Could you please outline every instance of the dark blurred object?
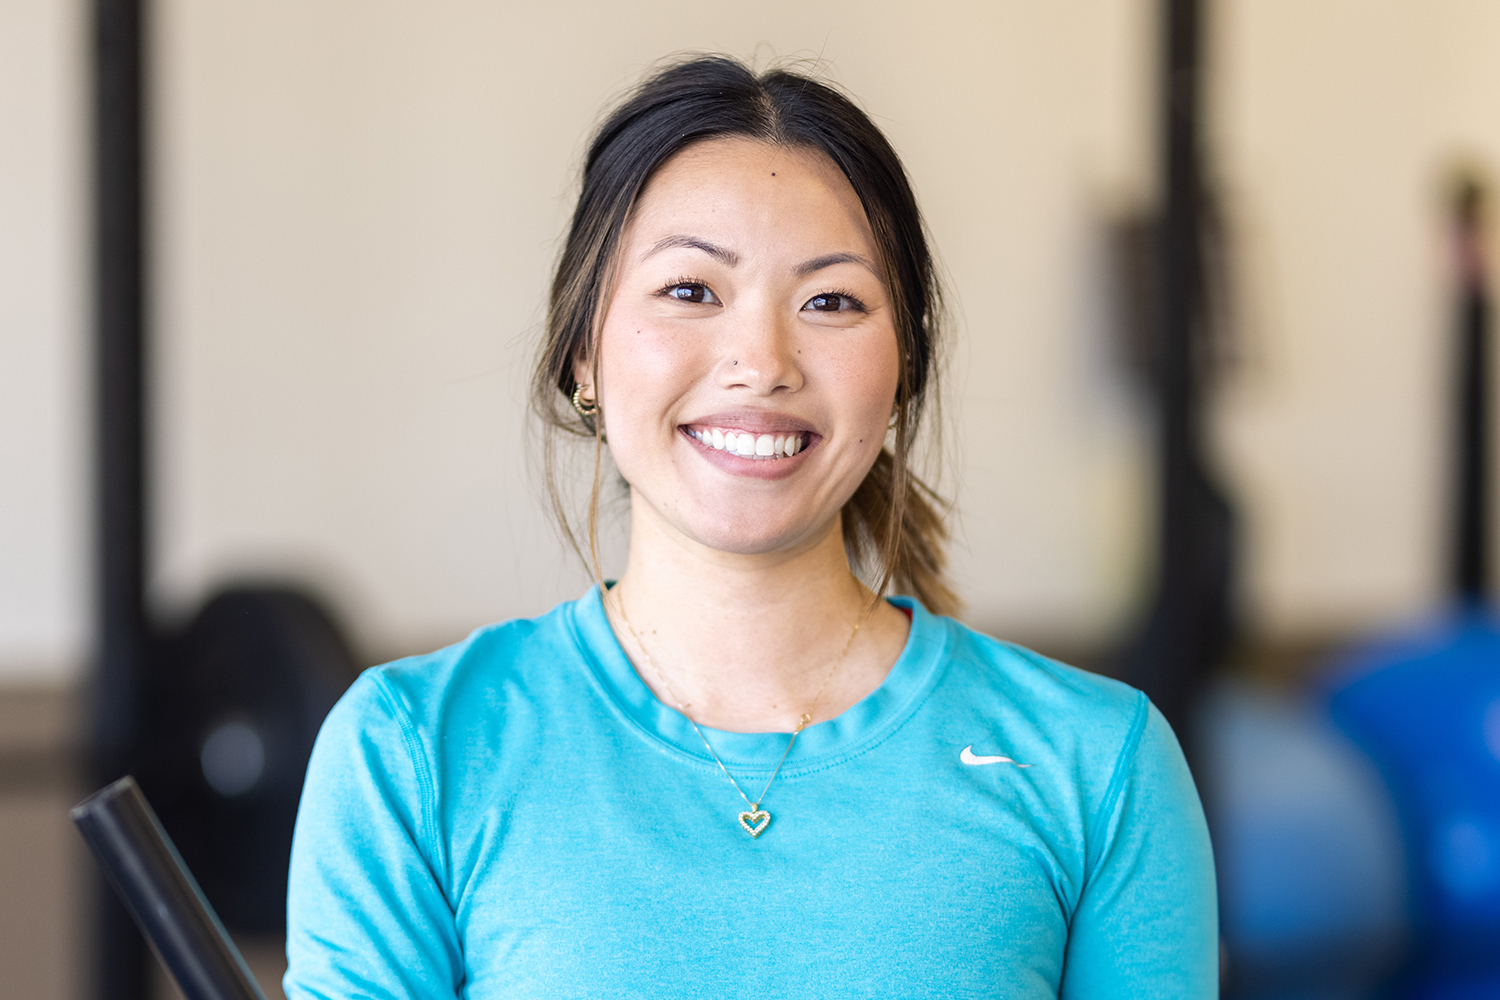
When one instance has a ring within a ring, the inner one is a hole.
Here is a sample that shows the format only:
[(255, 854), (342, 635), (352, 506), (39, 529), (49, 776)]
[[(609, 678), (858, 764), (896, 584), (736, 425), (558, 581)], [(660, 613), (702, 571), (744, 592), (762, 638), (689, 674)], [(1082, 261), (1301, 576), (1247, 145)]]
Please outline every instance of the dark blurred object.
[(1152, 262), (1126, 272), (1126, 288), (1140, 329), (1154, 330), (1154, 336), (1137, 337), (1137, 355), (1147, 357), (1159, 410), (1158, 470), (1159, 502), (1157, 577), (1152, 607), (1134, 642), (1122, 655), (1117, 673), (1147, 692), (1185, 743), (1191, 743), (1187, 715), (1207, 672), (1221, 656), (1230, 636), (1235, 533), (1232, 509), (1207, 472), (1202, 455), (1202, 401), (1206, 360), (1214, 355), (1216, 313), (1210, 306), (1211, 273), (1223, 277), (1221, 252), (1222, 236), (1201, 169), (1200, 137), (1201, 75), (1201, 0), (1165, 0), (1162, 8), (1165, 46), (1160, 85), (1163, 201), (1159, 222), (1124, 234), (1141, 244), (1154, 238), (1153, 255), (1140, 254), (1137, 260)]
[[(144, 411), (145, 243), (143, 13), (141, 0), (95, 0), (93, 7), (93, 285), (95, 437), (96, 656), (90, 766), (99, 785), (128, 771), (139, 743), (140, 686), (151, 644), (144, 603), (145, 503)], [(108, 1000), (138, 1000), (146, 994), (146, 964), (141, 938), (111, 891), (101, 882), (94, 887), (98, 903), (95, 995)]]
[[(1111, 220), (1107, 226), (1108, 252), (1112, 278), (1111, 303), (1116, 316), (1120, 343), (1119, 359), (1138, 383), (1154, 393), (1159, 392), (1162, 369), (1162, 332), (1159, 312), (1161, 227), (1155, 214), (1136, 211)], [(1218, 382), (1239, 361), (1229, 264), (1229, 231), (1220, 209), (1210, 192), (1204, 192), (1198, 207), (1202, 302), (1191, 343), (1193, 376), (1201, 394), (1211, 392)]]
[(122, 900), (187, 1000), (265, 1000), (246, 964), (214, 914), (132, 777), (126, 776), (89, 797), (73, 809), (70, 815)]
[(197, 873), (207, 897), (230, 927), (261, 934), (284, 928), (287, 877), (293, 827), (308, 759), (323, 718), (357, 675), (357, 669), (332, 618), (313, 597), (288, 588), (231, 588), (210, 599), (186, 629), (164, 641), (152, 671), (145, 711), (147, 742), (143, 745), (138, 774), (188, 865)]
[(1458, 186), (1454, 215), (1458, 341), (1458, 390), (1453, 584), (1456, 609), (1423, 628), (1370, 644), (1346, 656), (1339, 667), (1344, 681), (1329, 697), (1334, 720), (1374, 761), (1390, 788), (1402, 821), (1413, 888), (1413, 922), (1417, 937), (1413, 962), (1396, 995), (1436, 1000), (1500, 996), (1500, 621), (1487, 606), (1488, 363), (1491, 307), (1483, 233), (1483, 195), (1477, 182), (1469, 178)]
[(1483, 603), (1489, 591), (1489, 499), (1490, 399), (1488, 380), (1491, 354), (1490, 329), (1492, 309), (1484, 239), (1484, 192), (1477, 180), (1467, 176), (1457, 183), (1454, 218), (1454, 252), (1458, 286), (1457, 319), (1459, 342), (1455, 379), (1457, 390), (1457, 481), (1452, 564), (1454, 590), (1465, 603)]

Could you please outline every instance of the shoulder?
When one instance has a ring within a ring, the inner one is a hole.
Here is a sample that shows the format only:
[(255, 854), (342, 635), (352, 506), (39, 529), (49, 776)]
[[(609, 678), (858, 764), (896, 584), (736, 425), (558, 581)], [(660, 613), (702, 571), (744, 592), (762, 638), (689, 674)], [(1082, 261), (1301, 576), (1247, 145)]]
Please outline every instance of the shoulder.
[(1014, 721), (1049, 729), (1065, 724), (1066, 729), (1084, 742), (1096, 743), (1101, 737), (1122, 736), (1145, 723), (1151, 709), (1143, 692), (1113, 679), (1068, 665), (1021, 646), (986, 635), (947, 617), (935, 619), (947, 631), (945, 684), (981, 706), (1003, 707)]
[[(970, 731), (996, 743), (972, 748), (975, 755), (1003, 754), (1026, 766), (1026, 776), (1056, 809), (1054, 818), (1086, 852), (1085, 871), (1093, 871), (1108, 848), (1133, 823), (1156, 824), (1158, 841), (1175, 831), (1199, 861), (1205, 839), (1201, 806), (1178, 742), (1169, 724), (1144, 694), (1124, 683), (1061, 663), (1020, 646), (989, 637), (950, 620), (940, 619), (948, 631), (947, 671), (939, 688), (947, 690), (945, 708), (953, 718), (967, 719)], [(1046, 813), (1047, 806), (1037, 805), (1037, 814)]]
[(931, 620), (944, 631), (943, 672), (924, 713), (958, 749), (971, 744), (974, 755), (1003, 755), (1027, 766), (1028, 779), (1048, 788), (1052, 802), (1064, 803), (1079, 816), (1098, 817), (1112, 813), (1123, 788), (1142, 772), (1181, 768), (1181, 752), (1169, 726), (1143, 693), (1118, 681), (1059, 662), (1018, 645), (993, 638), (946, 617)]
[(578, 657), (572, 622), (576, 601), (561, 604), (542, 616), (529, 619), (515, 619), (483, 626), (458, 643), (429, 653), (404, 658), (367, 669), (345, 697), (355, 709), (408, 715), (413, 723), (422, 725), (435, 721), (437, 716), (477, 702), (492, 703), (510, 690), (543, 686), (556, 677), (558, 663)]
[(512, 620), (480, 627), (459, 643), (425, 654), (404, 658), (365, 670), (327, 716), (318, 742), (363, 749), (362, 756), (387, 755), (398, 748), (421, 770), (426, 766), (441, 771), (441, 759), (460, 733), (459, 745), (487, 741), (489, 731), (516, 721), (518, 716), (535, 715), (549, 699), (565, 698), (584, 672), (574, 622), (576, 607), (584, 600), (564, 603), (538, 618)]

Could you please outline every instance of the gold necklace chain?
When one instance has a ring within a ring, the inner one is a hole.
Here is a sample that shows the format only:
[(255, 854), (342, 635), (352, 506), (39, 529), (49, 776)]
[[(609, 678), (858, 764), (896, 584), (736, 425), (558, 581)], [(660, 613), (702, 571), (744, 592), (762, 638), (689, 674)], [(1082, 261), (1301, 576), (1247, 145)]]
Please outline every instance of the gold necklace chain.
[(690, 724), (715, 762), (749, 808), (737, 815), (739, 826), (753, 838), (757, 838), (770, 824), (771, 814), (759, 806), (777, 776), (802, 730), (811, 724), (812, 718), (829, 683), (843, 662), (856, 636), (873, 609), (873, 604), (862, 612), (814, 698), (807, 712), (802, 713), (786, 747), (757, 799), (753, 802), (724, 764), (688, 710), (688, 705), (675, 693), (625, 612), (622, 594), (618, 585), (614, 591), (616, 609), (640, 652), (664, 689)]

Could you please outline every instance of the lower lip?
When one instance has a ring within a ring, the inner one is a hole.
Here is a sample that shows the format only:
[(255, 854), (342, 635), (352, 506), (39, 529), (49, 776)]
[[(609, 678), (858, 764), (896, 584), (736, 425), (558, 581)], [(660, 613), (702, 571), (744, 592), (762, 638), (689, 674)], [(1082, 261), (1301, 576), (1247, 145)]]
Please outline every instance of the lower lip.
[(719, 468), (734, 475), (769, 480), (775, 480), (787, 477), (800, 467), (801, 460), (816, 442), (810, 435), (807, 442), (795, 456), (757, 460), (708, 446), (692, 436), (684, 426), (679, 429), (682, 437), (710, 462)]

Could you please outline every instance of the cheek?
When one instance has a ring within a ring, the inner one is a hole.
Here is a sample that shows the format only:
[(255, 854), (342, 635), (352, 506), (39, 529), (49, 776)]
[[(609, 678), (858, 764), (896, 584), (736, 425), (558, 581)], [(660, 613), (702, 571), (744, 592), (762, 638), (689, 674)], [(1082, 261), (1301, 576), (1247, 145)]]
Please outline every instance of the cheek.
[(601, 334), (600, 355), (601, 397), (607, 416), (615, 415), (617, 433), (630, 433), (635, 427), (619, 426), (621, 420), (634, 425), (661, 415), (661, 408), (671, 400), (678, 397), (700, 377), (701, 360), (690, 336), (655, 326), (628, 311), (617, 313), (612, 311)]
[(828, 358), (829, 378), (842, 388), (852, 415), (857, 422), (880, 428), (878, 435), (883, 442), (883, 431), (889, 420), (899, 381), (899, 356), (894, 333), (884, 336), (872, 337), (850, 350), (838, 352)]

